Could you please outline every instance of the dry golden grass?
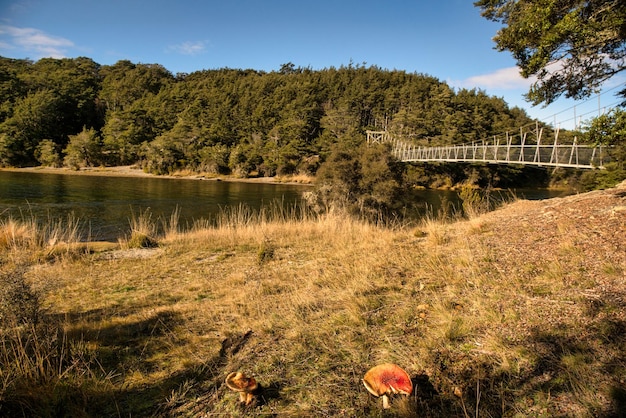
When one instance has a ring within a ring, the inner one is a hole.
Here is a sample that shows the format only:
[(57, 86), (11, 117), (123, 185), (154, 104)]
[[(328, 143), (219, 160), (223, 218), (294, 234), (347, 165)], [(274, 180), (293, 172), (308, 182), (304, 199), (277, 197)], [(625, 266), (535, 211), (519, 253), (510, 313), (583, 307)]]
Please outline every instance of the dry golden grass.
[(10, 218), (0, 223), (0, 248), (7, 249), (26, 246), (34, 242), (37, 231), (36, 225), (30, 223), (20, 222), (14, 219)]
[[(501, 231), (505, 211), (454, 222), (425, 221), (421, 226), (387, 228), (332, 215), (316, 218), (299, 209), (277, 209), (259, 215), (237, 207), (211, 223), (178, 233), (175, 215), (169, 222), (170, 227), (153, 248), (123, 246), (111, 251), (40, 260), (28, 268), (24, 279), (40, 297), (42, 314), (62, 327), (66, 361), (54, 363), (61, 371), (43, 383), (39, 396), (12, 381), (0, 386), (0, 412), (22, 413), (35, 403), (40, 413), (53, 411), (84, 416), (266, 416), (610, 416), (625, 406), (626, 348), (625, 293), (602, 294), (611, 282), (623, 290), (625, 259), (616, 247), (604, 248), (605, 260), (590, 263), (588, 247), (581, 247), (569, 228), (555, 227), (553, 249), (516, 263), (516, 240), (542, 241), (542, 235), (514, 219)], [(387, 413), (359, 381), (371, 366), (391, 361), (406, 369), (414, 380), (415, 393), (406, 399), (394, 398)], [(263, 388), (255, 404), (245, 408), (238, 405), (238, 395), (223, 384), (226, 376), (236, 370), (255, 377)], [(3, 256), (2, 272), (11, 270), (16, 263)]]
[(275, 176), (274, 181), (281, 183), (289, 183), (308, 184), (312, 185), (315, 181), (315, 177), (310, 175), (304, 174), (292, 174), (294, 175)]

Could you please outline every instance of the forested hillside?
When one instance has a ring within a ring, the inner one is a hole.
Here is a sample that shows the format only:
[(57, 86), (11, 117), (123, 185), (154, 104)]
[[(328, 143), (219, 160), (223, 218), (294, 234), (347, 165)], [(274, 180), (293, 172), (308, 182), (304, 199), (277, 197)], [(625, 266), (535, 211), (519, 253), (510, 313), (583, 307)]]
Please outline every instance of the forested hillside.
[(0, 166), (46, 165), (79, 168), (85, 166), (138, 164), (145, 170), (160, 175), (178, 170), (246, 176), (303, 173), (314, 174), (333, 144), (344, 141), (364, 141), (366, 129), (388, 130), (395, 135), (422, 143), (449, 144), (487, 138), (532, 122), (523, 110), (509, 107), (501, 98), (491, 97), (479, 90), (456, 90), (432, 76), (351, 64), (347, 66), (317, 70), (296, 67), (290, 63), (273, 72), (232, 69), (217, 69), (174, 75), (158, 64), (138, 64), (122, 60), (111, 66), (103, 66), (88, 58), (64, 59), (19, 60), (0, 57)]

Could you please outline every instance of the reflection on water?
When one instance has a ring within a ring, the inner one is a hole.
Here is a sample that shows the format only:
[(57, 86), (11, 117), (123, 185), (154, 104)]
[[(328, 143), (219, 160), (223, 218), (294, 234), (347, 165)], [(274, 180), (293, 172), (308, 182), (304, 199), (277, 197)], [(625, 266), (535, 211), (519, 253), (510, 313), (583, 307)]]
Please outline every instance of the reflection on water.
[[(180, 226), (187, 227), (201, 219), (211, 220), (225, 207), (244, 204), (254, 209), (279, 201), (289, 206), (301, 200), (302, 190), (309, 190), (306, 186), (154, 178), (80, 176), (74, 175), (0, 171), (0, 218), (30, 219), (34, 218), (40, 221), (67, 219), (68, 215), (78, 219), (90, 239), (114, 240), (129, 233), (131, 217), (149, 209), (153, 220), (167, 219), (178, 209), (180, 216)], [(415, 206), (407, 215), (413, 217), (440, 213), (442, 207), (449, 206), (453, 212), (460, 206), (459, 196), (455, 191), (417, 190)], [(540, 199), (560, 196), (564, 193), (544, 190), (519, 190), (514, 192), (517, 197), (529, 199)], [(509, 196), (510, 192), (503, 192), (503, 196)]]

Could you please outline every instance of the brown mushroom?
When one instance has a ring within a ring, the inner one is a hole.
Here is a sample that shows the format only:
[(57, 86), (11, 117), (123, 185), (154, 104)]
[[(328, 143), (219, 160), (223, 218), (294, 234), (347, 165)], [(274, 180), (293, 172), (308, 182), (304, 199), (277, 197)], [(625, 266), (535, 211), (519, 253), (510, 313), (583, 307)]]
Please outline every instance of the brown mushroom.
[(254, 378), (245, 376), (242, 372), (231, 372), (226, 378), (225, 382), (228, 387), (232, 390), (238, 392), (240, 397), (240, 402), (246, 405), (250, 405), (254, 399), (254, 392), (258, 389), (258, 384)]
[(411, 380), (408, 374), (401, 368), (395, 364), (387, 363), (372, 367), (364, 376), (363, 383), (367, 390), (372, 394), (383, 399), (383, 408), (388, 410), (389, 404), (388, 395), (395, 394), (411, 395), (413, 388)]

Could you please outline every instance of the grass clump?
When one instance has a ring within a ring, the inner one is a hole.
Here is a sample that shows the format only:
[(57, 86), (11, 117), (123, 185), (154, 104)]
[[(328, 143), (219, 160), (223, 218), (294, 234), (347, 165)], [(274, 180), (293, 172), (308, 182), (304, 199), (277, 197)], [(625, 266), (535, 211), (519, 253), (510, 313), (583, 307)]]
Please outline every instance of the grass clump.
[(18, 248), (28, 246), (35, 242), (37, 230), (36, 226), (30, 223), (19, 222), (12, 218), (9, 218), (0, 222), (0, 248), (5, 249)]
[(262, 265), (274, 259), (275, 257), (276, 249), (274, 245), (270, 241), (265, 239), (261, 243), (257, 252), (257, 260), (259, 265)]
[(42, 259), (56, 259), (68, 256), (72, 257), (88, 251), (88, 245), (79, 245), (89, 237), (82, 231), (82, 226), (79, 220), (71, 215), (64, 219), (49, 219), (43, 220), (32, 217), (19, 220), (10, 217), (6, 219), (0, 220), (0, 250), (4, 250), (4, 255), (12, 257), (25, 257), (33, 260), (12, 260), (18, 262)]
[[(141, 211), (135, 216), (134, 211), (129, 222), (130, 224), (130, 235), (123, 244), (128, 248), (153, 248), (158, 246), (157, 233), (157, 224), (153, 221), (151, 211), (148, 209)], [(176, 219), (175, 215), (172, 215), (171, 224), (174, 229), (176, 226)]]

